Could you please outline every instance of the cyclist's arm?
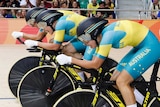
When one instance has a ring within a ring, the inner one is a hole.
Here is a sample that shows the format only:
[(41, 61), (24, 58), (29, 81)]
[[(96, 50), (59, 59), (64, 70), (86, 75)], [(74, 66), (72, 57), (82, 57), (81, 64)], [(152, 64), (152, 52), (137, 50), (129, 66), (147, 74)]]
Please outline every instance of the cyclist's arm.
[(50, 43), (38, 42), (38, 46), (43, 48), (47, 50), (59, 50), (61, 45), (61, 44)]
[(43, 31), (39, 31), (36, 35), (34, 34), (23, 33), (23, 38), (26, 39), (37, 40), (41, 40), (45, 37), (47, 33)]
[(101, 40), (100, 44), (98, 48), (98, 51), (96, 51), (94, 56), (92, 60), (91, 61), (81, 60), (77, 60), (79, 59), (72, 58), (72, 63), (88, 69), (98, 69), (103, 63), (105, 59), (108, 55), (110, 51), (110, 50), (113, 46), (117, 48), (119, 48), (119, 42), (124, 36), (123, 34), (122, 36), (120, 35), (118, 30), (118, 32), (116, 31), (108, 31), (105, 33), (104, 34)]
[(80, 59), (74, 58), (72, 56), (72, 64), (75, 64), (87, 69), (98, 69), (102, 64), (104, 60), (104, 59), (99, 58), (95, 56), (92, 60), (93, 61), (82, 60), (78, 60)]
[(54, 39), (51, 41), (53, 42), (47, 43), (38, 42), (38, 46), (48, 50), (59, 50), (61, 46), (64, 39), (64, 36), (65, 30), (58, 30), (54, 32)]

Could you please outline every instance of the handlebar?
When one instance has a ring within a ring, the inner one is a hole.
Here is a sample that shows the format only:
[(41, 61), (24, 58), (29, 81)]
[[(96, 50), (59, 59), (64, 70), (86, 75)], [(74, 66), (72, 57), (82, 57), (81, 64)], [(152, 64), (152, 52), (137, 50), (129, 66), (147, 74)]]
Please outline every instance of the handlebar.
[(24, 44), (24, 41), (23, 41), (19, 38), (16, 39), (22, 44)]
[[(28, 50), (30, 52), (41, 52), (41, 49), (39, 47), (35, 46), (33, 47), (25, 49)], [(17, 38), (17, 39), (21, 44), (25, 44), (24, 43), (23, 39), (22, 41), (21, 38)]]

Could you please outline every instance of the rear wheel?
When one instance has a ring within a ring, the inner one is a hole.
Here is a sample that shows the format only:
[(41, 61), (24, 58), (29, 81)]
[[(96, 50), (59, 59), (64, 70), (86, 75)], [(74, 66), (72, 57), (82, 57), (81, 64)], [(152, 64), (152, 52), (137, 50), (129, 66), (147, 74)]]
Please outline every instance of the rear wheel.
[(30, 57), (26, 57), (19, 60), (14, 64), (9, 73), (8, 79), (9, 87), (14, 96), (17, 97), (17, 91), (18, 85), (21, 79), (26, 73), (27, 72), (33, 68), (38, 66), (39, 65), (40, 57), (34, 56), (28, 56)]
[(19, 85), (18, 88), (17, 95), (18, 93), (18, 98), (23, 107), (52, 107), (52, 106), (57, 99), (66, 93), (70, 91), (75, 89), (75, 86), (72, 80), (68, 74), (64, 71), (60, 71), (57, 76), (56, 80), (54, 81), (54, 85), (53, 85), (51, 94), (49, 96), (45, 95), (45, 93), (50, 84), (51, 79), (52, 80), (54, 72), (56, 71), (55, 67), (47, 65), (43, 65), (45, 66), (40, 66), (33, 69), (26, 74), (24, 76), (21, 80)]
[[(53, 106), (54, 107), (91, 107), (91, 104), (95, 95), (95, 92), (93, 90), (85, 89), (81, 89), (79, 90), (75, 90), (68, 93), (63, 96), (58, 100), (57, 101)], [(108, 98), (101, 94), (100, 95), (96, 104), (95, 107), (114, 107), (114, 106)]]

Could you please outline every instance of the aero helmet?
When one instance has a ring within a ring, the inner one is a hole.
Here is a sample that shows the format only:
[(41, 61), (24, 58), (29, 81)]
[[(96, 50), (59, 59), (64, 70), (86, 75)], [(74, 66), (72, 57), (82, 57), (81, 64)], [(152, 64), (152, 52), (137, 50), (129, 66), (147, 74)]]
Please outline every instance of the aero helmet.
[(27, 11), (25, 18), (26, 22), (30, 25), (33, 25), (37, 16), (43, 11), (46, 10), (45, 8), (35, 7)]
[(95, 40), (98, 45), (97, 38), (97, 36), (102, 32), (103, 28), (108, 22), (109, 21), (101, 18), (91, 17), (92, 18), (88, 18), (82, 22), (81, 22), (77, 28), (77, 36), (80, 41), (85, 42), (83, 41)]
[(54, 22), (54, 21), (58, 20), (62, 15), (63, 17), (63, 13), (59, 12), (55, 10), (46, 10), (44, 11), (37, 16), (36, 21), (38, 27), (41, 28), (46, 28), (44, 27), (49, 26), (54, 30), (54, 28), (52, 26)]

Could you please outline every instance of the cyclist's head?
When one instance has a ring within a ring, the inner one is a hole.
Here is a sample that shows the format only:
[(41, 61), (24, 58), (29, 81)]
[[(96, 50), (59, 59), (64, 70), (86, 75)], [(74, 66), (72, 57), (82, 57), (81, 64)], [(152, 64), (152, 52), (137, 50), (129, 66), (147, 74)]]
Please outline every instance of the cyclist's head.
[(35, 7), (27, 11), (25, 18), (25, 19), (27, 23), (28, 24), (32, 26), (34, 26), (36, 17), (43, 11), (46, 10), (45, 8)]
[(104, 19), (93, 17), (91, 18), (89, 18), (80, 23), (78, 27), (77, 28), (77, 36), (80, 41), (85, 42), (92, 40), (95, 40), (98, 45), (97, 38), (100, 34), (102, 31), (104, 27), (108, 22), (109, 21)]
[(44, 11), (40, 14), (37, 16), (36, 21), (38, 28), (44, 29), (45, 27), (50, 26), (54, 31), (53, 23), (57, 20), (62, 16), (63, 16), (63, 13), (59, 12), (55, 10), (46, 10)]

